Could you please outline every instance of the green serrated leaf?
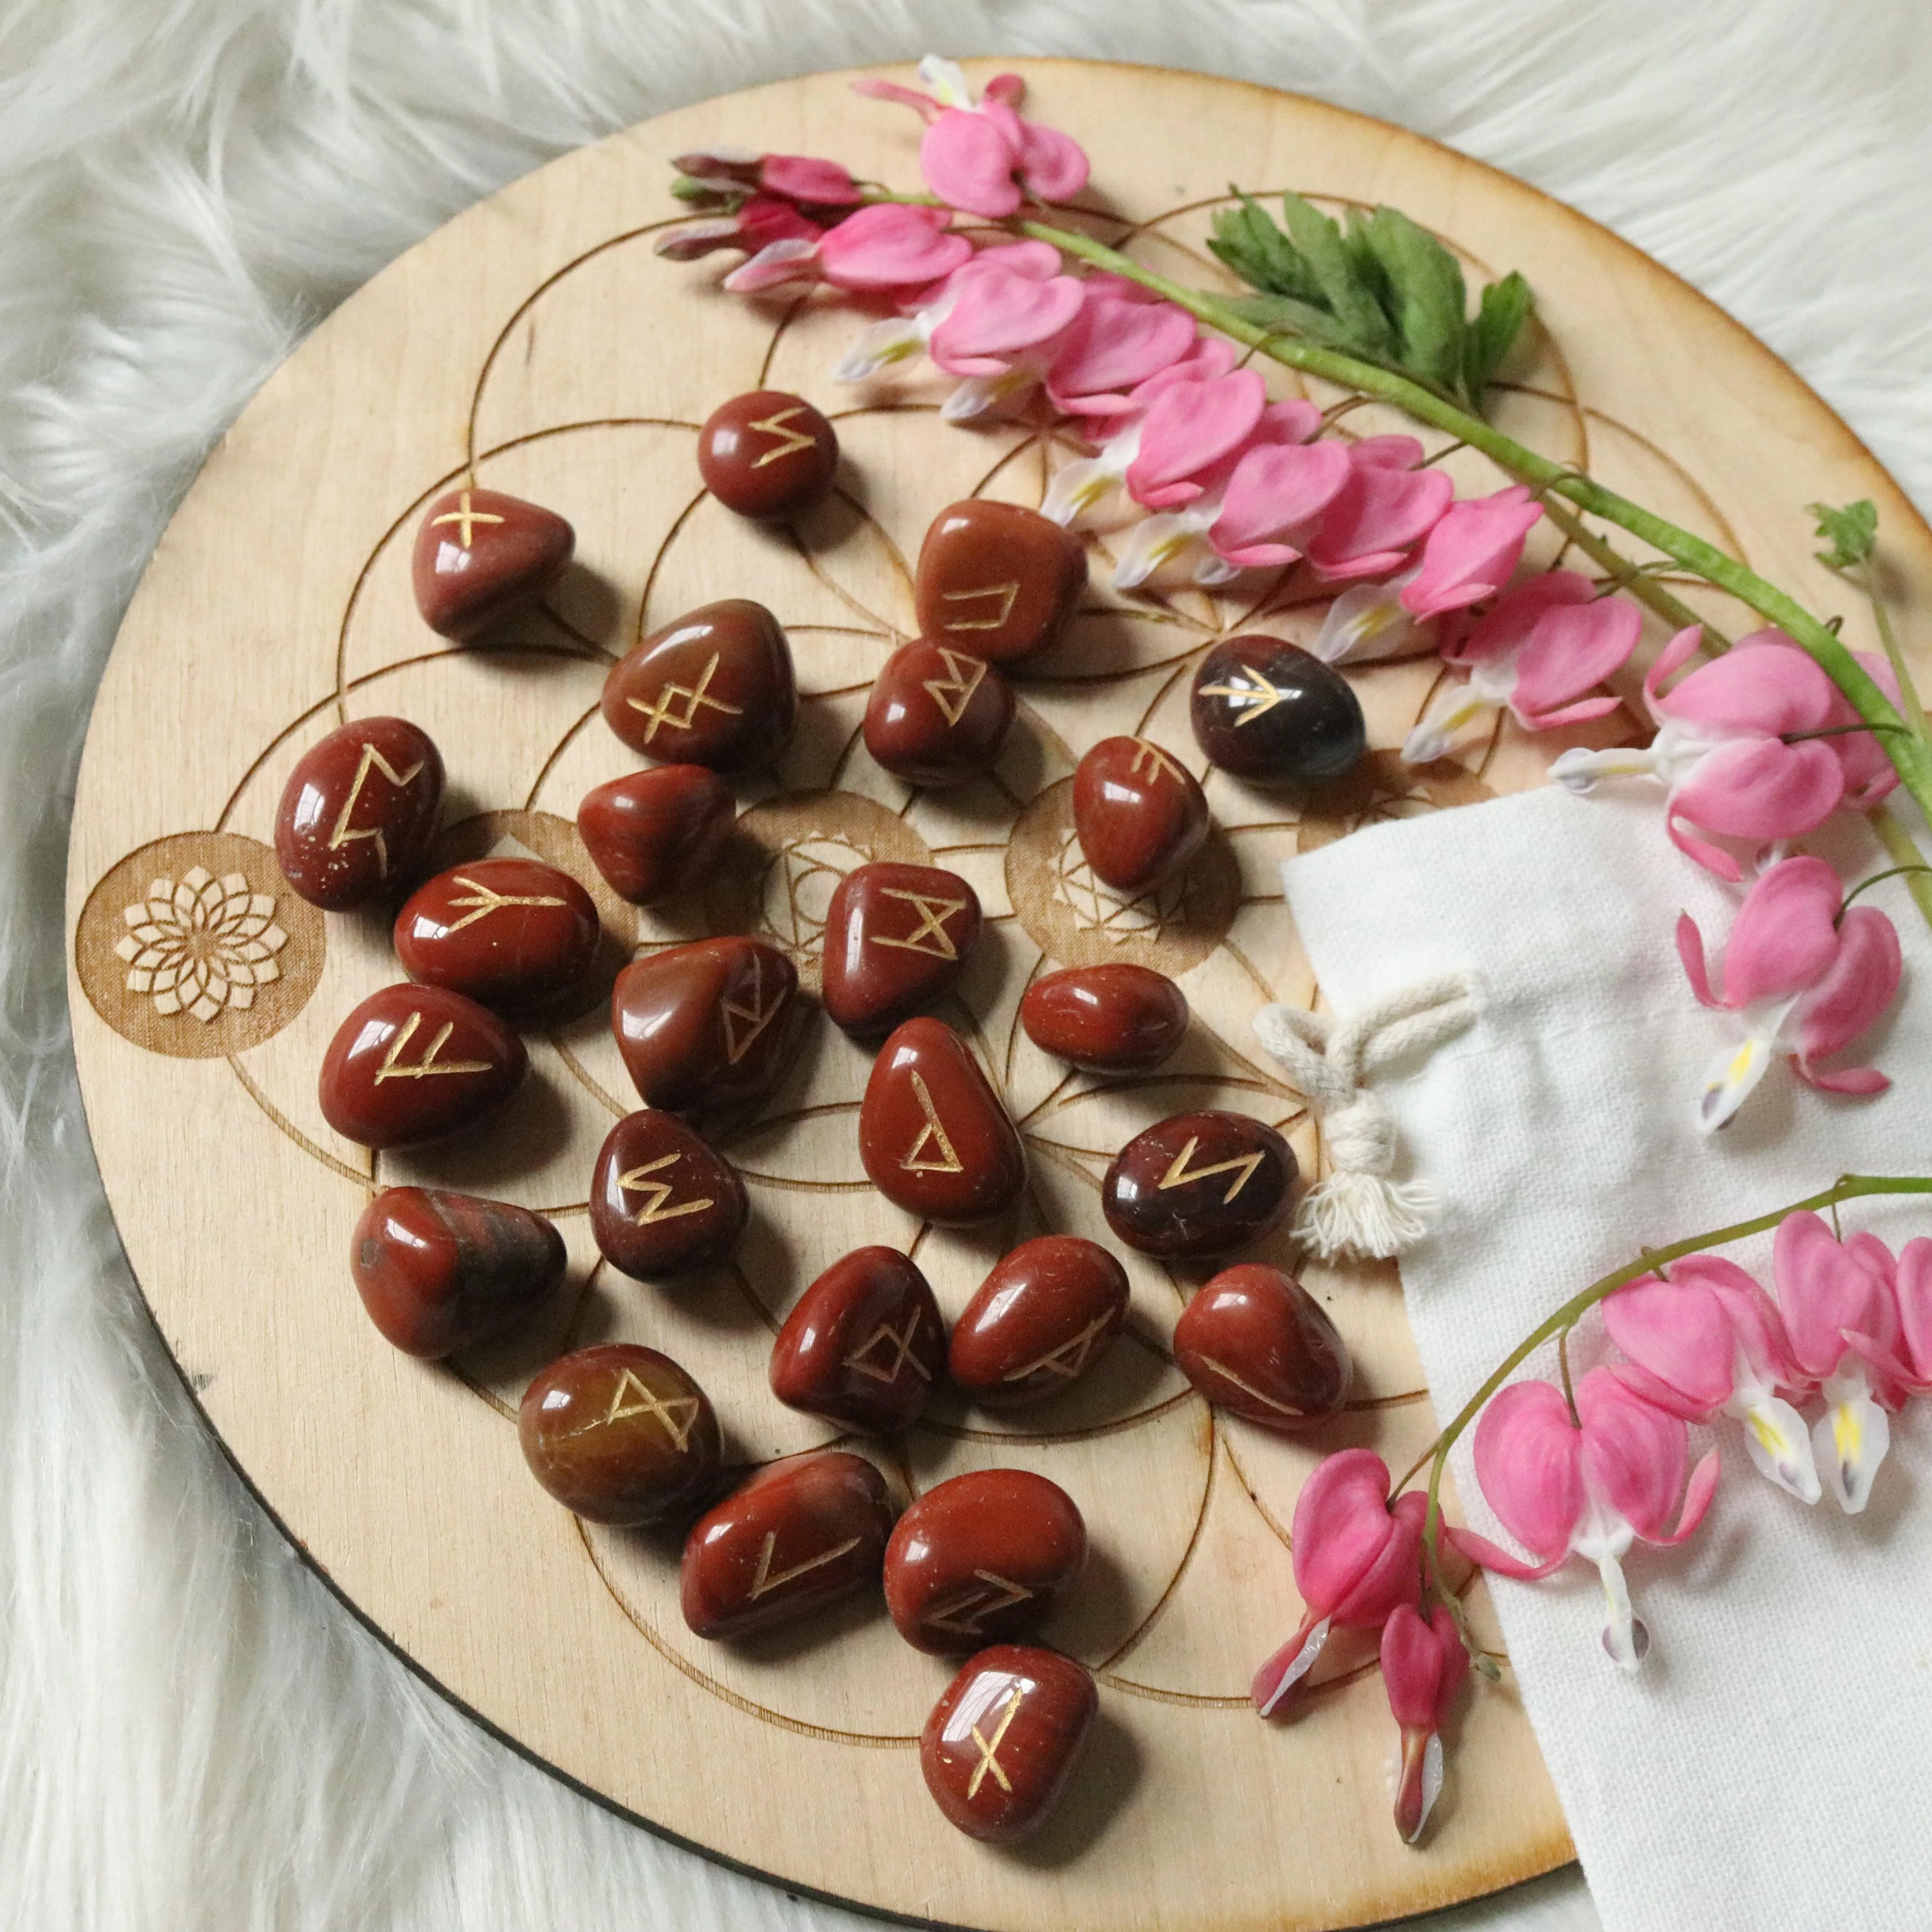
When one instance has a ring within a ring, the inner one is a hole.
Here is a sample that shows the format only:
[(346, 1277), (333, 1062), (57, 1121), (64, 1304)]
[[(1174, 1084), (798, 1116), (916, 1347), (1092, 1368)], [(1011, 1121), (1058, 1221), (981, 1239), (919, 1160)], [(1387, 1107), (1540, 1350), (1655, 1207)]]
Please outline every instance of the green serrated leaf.
[(1805, 506), (1816, 520), (1816, 535), (1832, 544), (1831, 550), (1818, 553), (1819, 560), (1834, 570), (1844, 570), (1869, 560), (1875, 546), (1879, 514), (1871, 500), (1859, 500), (1839, 508), (1815, 502)]
[(1354, 351), (1354, 345), (1342, 325), (1325, 310), (1294, 298), (1269, 292), (1228, 300), (1223, 306), (1240, 318), (1270, 332), (1303, 338), (1324, 347)]
[(1487, 285), (1481, 292), (1477, 316), (1468, 328), (1466, 343), (1466, 380), (1469, 400), (1479, 410), (1486, 388), (1496, 375), (1518, 338), (1534, 308), (1534, 296), (1528, 283), (1519, 272), (1514, 272), (1498, 281)]
[(1359, 282), (1372, 294), (1387, 319), (1388, 338), (1392, 344), (1399, 338), (1396, 300), (1387, 274), (1369, 237), (1369, 217), (1365, 211), (1352, 205), (1346, 210), (1343, 240)]
[(1214, 220), (1214, 236), (1208, 241), (1210, 250), (1250, 285), (1262, 290), (1306, 299), (1319, 298), (1319, 292), (1294, 250), (1278, 226), (1252, 200), (1243, 194), (1239, 208), (1217, 211)]
[(1318, 290), (1320, 298), (1343, 330), (1343, 345), (1378, 360), (1390, 356), (1396, 346), (1386, 316), (1372, 290), (1361, 282), (1338, 225), (1292, 190), (1282, 196), (1286, 236), (1298, 253)]
[(1466, 378), (1465, 337), (1466, 294), (1460, 265), (1444, 247), (1398, 210), (1378, 206), (1364, 226), (1365, 238), (1384, 272), (1394, 298), (1394, 314), (1399, 330), (1402, 363), (1411, 374), (1441, 391), (1461, 395)]

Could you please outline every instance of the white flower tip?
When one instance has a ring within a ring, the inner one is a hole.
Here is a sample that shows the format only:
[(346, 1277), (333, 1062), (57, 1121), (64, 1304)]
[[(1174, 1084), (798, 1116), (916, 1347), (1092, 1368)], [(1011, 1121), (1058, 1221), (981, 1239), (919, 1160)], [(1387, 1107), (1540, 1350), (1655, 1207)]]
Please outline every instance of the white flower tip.
[(970, 109), (974, 104), (973, 94), (962, 68), (956, 62), (934, 54), (927, 54), (920, 62), (917, 71), (920, 81), (943, 106)]
[(1407, 1842), (1413, 1844), (1419, 1840), (1443, 1786), (1444, 1779), (1444, 1753), (1439, 1735), (1431, 1732), (1425, 1748), (1422, 1772), (1420, 1811), (1413, 1830), (1408, 1834)]
[(1746, 1447), (1753, 1463), (1766, 1478), (1808, 1506), (1816, 1504), (1822, 1492), (1808, 1433), (1796, 1411), (1781, 1399), (1769, 1396), (1748, 1409), (1744, 1417)]
[(1549, 766), (1549, 776), (1553, 782), (1576, 795), (1586, 795), (1594, 789), (1599, 775), (1592, 761), (1592, 754), (1586, 751), (1574, 748), (1562, 754)]
[(1640, 1670), (1652, 1644), (1648, 1625), (1640, 1618), (1631, 1616), (1626, 1628), (1620, 1630), (1607, 1624), (1602, 1632), (1602, 1642), (1606, 1652), (1625, 1672), (1634, 1674)]
[(1697, 1102), (1696, 1120), (1700, 1132), (1712, 1135), (1729, 1125), (1764, 1076), (1772, 1057), (1769, 1043), (1752, 1035), (1719, 1064), (1708, 1078)]
[(1434, 762), (1444, 756), (1448, 750), (1448, 740), (1445, 734), (1436, 726), (1424, 722), (1414, 728), (1406, 740), (1400, 756), (1405, 764), (1418, 765)]
[(1877, 1470), (1889, 1449), (1889, 1424), (1885, 1412), (1864, 1392), (1862, 1378), (1856, 1393), (1832, 1402), (1814, 1428), (1812, 1441), (1816, 1460), (1822, 1467), (1825, 1481), (1844, 1514), (1861, 1514), (1868, 1503)]

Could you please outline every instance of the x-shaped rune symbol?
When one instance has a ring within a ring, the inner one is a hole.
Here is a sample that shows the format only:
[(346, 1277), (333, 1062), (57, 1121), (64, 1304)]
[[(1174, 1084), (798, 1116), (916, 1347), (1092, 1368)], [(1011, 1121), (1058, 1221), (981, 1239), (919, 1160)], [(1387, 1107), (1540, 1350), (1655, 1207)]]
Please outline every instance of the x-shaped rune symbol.
[(971, 1727), (970, 1736), (982, 1755), (968, 1782), (966, 1796), (969, 1802), (974, 1798), (988, 1772), (1002, 1790), (1010, 1795), (1012, 1787), (995, 1754), (1024, 1696), (1024, 1686), (1017, 1684), (1010, 1694), (991, 1742), (985, 1738), (976, 1725)]

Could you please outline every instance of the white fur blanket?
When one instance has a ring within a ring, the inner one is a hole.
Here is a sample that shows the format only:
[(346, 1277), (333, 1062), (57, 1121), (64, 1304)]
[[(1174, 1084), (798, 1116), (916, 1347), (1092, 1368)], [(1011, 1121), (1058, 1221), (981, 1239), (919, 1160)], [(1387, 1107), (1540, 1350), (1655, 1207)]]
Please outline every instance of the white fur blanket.
[[(1790, 358), (1841, 410), (1924, 504), (1932, 505), (1932, 11), (1911, 0), (8, 0), (0, 8), (0, 1924), (24, 1932), (209, 1932), (800, 1927), (850, 1922), (665, 1846), (550, 1780), (448, 1710), (370, 1639), (282, 1546), (190, 1415), (120, 1263), (82, 1125), (67, 1042), (59, 909), (67, 817), (88, 701), (127, 596), (202, 453), (302, 331), (380, 265), (462, 206), (554, 153), (680, 103), (788, 74), (924, 52), (1085, 54), (1210, 69), (1315, 93), (1404, 122), (1515, 171), (1611, 224), (1697, 282)], [(1568, 1930), (1594, 1922), (1574, 1874), (1436, 1922)]]

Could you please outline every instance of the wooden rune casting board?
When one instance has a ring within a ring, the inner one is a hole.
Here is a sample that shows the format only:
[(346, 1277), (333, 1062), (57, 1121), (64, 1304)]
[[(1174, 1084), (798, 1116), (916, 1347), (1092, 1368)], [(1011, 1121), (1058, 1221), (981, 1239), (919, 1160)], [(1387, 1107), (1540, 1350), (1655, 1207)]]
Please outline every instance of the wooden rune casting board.
[[(92, 1136), (126, 1250), (171, 1352), (236, 1466), (333, 1586), (422, 1672), (524, 1750), (653, 1826), (744, 1866), (874, 1909), (976, 1928), (1277, 1928), (1349, 1925), (1448, 1903), (1544, 1870), (1570, 1856), (1562, 1820), (1510, 1679), (1472, 1694), (1453, 1730), (1449, 1789), (1421, 1850), (1401, 1845), (1389, 1820), (1393, 1730), (1371, 1649), (1336, 1642), (1298, 1721), (1264, 1726), (1245, 1703), (1250, 1671), (1298, 1621), (1286, 1526), (1317, 1454), (1359, 1442), (1406, 1468), (1436, 1427), (1390, 1268), (1308, 1269), (1358, 1365), (1351, 1412), (1316, 1443), (1296, 1444), (1208, 1412), (1164, 1346), (1183, 1298), (1211, 1271), (1133, 1261), (1130, 1333), (1075, 1390), (1001, 1419), (943, 1396), (902, 1445), (870, 1449), (902, 1490), (993, 1464), (1036, 1468), (1072, 1493), (1093, 1534), (1090, 1573), (1046, 1636), (1097, 1671), (1102, 1713), (1078, 1784), (1037, 1839), (1004, 1853), (956, 1834), (924, 1791), (914, 1740), (950, 1667), (902, 1643), (874, 1601), (741, 1646), (698, 1642), (677, 1614), (674, 1540), (580, 1526), (528, 1478), (512, 1419), (529, 1377), (567, 1346), (631, 1337), (674, 1354), (713, 1396), (736, 1463), (806, 1450), (830, 1432), (777, 1406), (764, 1382), (770, 1335), (802, 1288), (840, 1252), (874, 1240), (913, 1248), (952, 1317), (1005, 1246), (1048, 1228), (1101, 1236), (1097, 1178), (1129, 1134), (1170, 1112), (1225, 1104), (1284, 1125), (1306, 1168), (1320, 1157), (1300, 1100), (1258, 1056), (1249, 1022), (1267, 999), (1317, 997), (1280, 901), (1279, 862), (1374, 820), (1464, 805), (1537, 783), (1556, 749), (1630, 735), (1633, 717), (1534, 744), (1509, 728), (1418, 774), (1392, 758), (1437, 674), (1424, 658), (1355, 673), (1378, 752), (1358, 777), (1316, 799), (1266, 794), (1207, 770), (1186, 727), (1186, 690), (1199, 652), (1246, 620), (1305, 640), (1322, 603), (1304, 578), (1125, 601), (1108, 590), (1106, 539), (1072, 635), (1020, 678), (1021, 718), (994, 776), (955, 792), (914, 793), (872, 764), (856, 736), (869, 680), (912, 622), (909, 562), (936, 511), (974, 492), (1032, 503), (1074, 446), (1036, 419), (967, 431), (940, 424), (929, 370), (842, 390), (828, 372), (862, 317), (824, 293), (742, 301), (716, 286), (732, 256), (678, 266), (653, 257), (675, 154), (716, 142), (839, 157), (862, 175), (916, 185), (916, 122), (825, 75), (683, 110), (559, 160), (452, 221), (348, 301), (274, 376), (212, 457), (155, 553), (104, 677), (80, 781), (69, 868), (74, 1027)], [(315, 1074), (341, 1016), (398, 972), (378, 914), (323, 918), (287, 889), (268, 843), (281, 787), (300, 754), (339, 722), (393, 712), (426, 728), (448, 761), (443, 857), (527, 850), (566, 867), (596, 892), (616, 956), (709, 932), (755, 932), (790, 949), (810, 987), (830, 888), (863, 858), (936, 861), (972, 881), (991, 922), (949, 1016), (967, 1030), (1027, 1137), (1034, 1185), (1012, 1223), (961, 1234), (921, 1229), (864, 1181), (854, 1119), (871, 1056), (820, 1019), (760, 1120), (728, 1140), (755, 1206), (734, 1265), (692, 1287), (654, 1290), (598, 1268), (584, 1205), (596, 1147), (633, 1098), (598, 1004), (532, 1043), (532, 1076), (498, 1127), (440, 1148), (374, 1161), (321, 1120)], [(1813, 562), (1804, 501), (1875, 496), (1906, 607), (1932, 582), (1932, 538), (1852, 436), (1767, 350), (1670, 275), (1580, 216), (1514, 182), (1389, 126), (1262, 88), (1127, 67), (1026, 61), (1030, 107), (1089, 146), (1104, 231), (1183, 279), (1220, 279), (1200, 242), (1227, 182), (1402, 208), (1461, 251), (1472, 280), (1520, 267), (1547, 325), (1518, 354), (1495, 412), (1512, 431), (1706, 534), (1870, 634), (1851, 595)], [(664, 916), (635, 913), (602, 887), (573, 829), (580, 795), (638, 764), (596, 715), (606, 666), (649, 628), (718, 596), (757, 598), (788, 627), (803, 700), (779, 777), (744, 784), (730, 854), (699, 896)], [(556, 1215), (573, 1256), (568, 1286), (530, 1332), (441, 1367), (406, 1360), (378, 1338), (350, 1286), (348, 1232), (374, 1186), (410, 1180), (502, 1195)], [(539, 614), (465, 651), (430, 633), (411, 602), (408, 554), (424, 503), (467, 477), (556, 508), (576, 526), (579, 563)], [(1202, 774), (1220, 829), (1184, 884), (1128, 905), (1100, 889), (1070, 839), (1070, 772), (1087, 746), (1142, 731)], [(1070, 1078), (1017, 1030), (1018, 996), (1040, 970), (1108, 959), (1151, 964), (1181, 981), (1196, 1018), (1179, 1059), (1142, 1079)], [(700, 491), (693, 434), (718, 401), (757, 386), (798, 390), (835, 416), (846, 455), (839, 494), (788, 533), (742, 523)], [(159, 919), (167, 945), (274, 968), (186, 1012), (131, 984), (127, 935)], [(1465, 452), (1448, 459), (1466, 494), (1501, 480)], [(1408, 426), (1359, 410), (1342, 433)], [(1499, 1649), (1482, 1588), (1472, 1608)]]

